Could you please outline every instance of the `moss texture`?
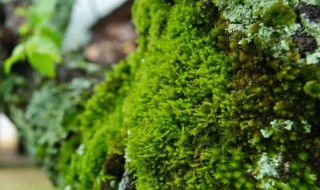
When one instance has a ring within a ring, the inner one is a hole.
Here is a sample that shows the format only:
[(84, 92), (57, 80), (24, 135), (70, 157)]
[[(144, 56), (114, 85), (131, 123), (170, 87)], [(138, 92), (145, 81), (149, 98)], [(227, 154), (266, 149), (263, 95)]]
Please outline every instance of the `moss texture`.
[[(126, 166), (135, 180), (137, 189), (319, 189), (319, 183), (317, 170), (319, 154), (319, 109), (319, 69), (317, 56), (319, 52), (317, 27), (319, 20), (311, 21), (307, 18), (308, 12), (301, 13), (302, 5), (306, 7), (320, 5), (294, 1), (155, 1), (140, 0), (135, 2), (133, 9), (136, 28), (139, 35), (139, 49), (107, 75), (108, 80), (98, 87), (96, 93), (89, 102), (82, 121), (82, 130), (85, 135), (84, 142), (86, 148), (82, 157), (75, 159), (73, 163), (81, 163), (76, 172), (81, 182), (79, 189), (101, 188), (105, 182), (107, 187), (116, 188), (122, 176), (108, 175), (108, 169), (122, 162), (110, 162), (115, 154), (126, 157)], [(316, 43), (314, 49), (302, 48), (305, 41), (312, 41)]]
[(319, 70), (318, 60), (308, 61), (308, 56), (318, 53), (319, 45), (311, 52), (304, 52), (307, 58), (303, 59), (293, 37), (300, 31), (316, 39), (315, 30), (309, 30), (309, 26), (318, 27), (319, 20), (312, 22), (306, 18), (307, 13), (297, 14), (296, 8), (301, 2), (289, 1), (175, 1), (171, 4), (159, 1), (145, 1), (141, 0), (136, 2), (134, 9), (135, 21), (140, 38), (140, 44), (144, 49), (144, 54), (141, 58), (143, 62), (137, 72), (139, 77), (125, 104), (128, 119), (126, 123), (131, 133), (128, 138), (129, 168), (135, 173), (138, 189), (290, 189), (317, 189), (319, 185), (317, 164), (319, 141), (318, 118), (319, 98), (316, 99)]
[[(135, 25), (139, 35), (137, 51), (107, 74), (107, 80), (98, 87), (82, 117), (81, 129), (85, 137), (83, 142), (85, 149), (82, 156), (78, 156), (73, 161), (73, 165), (77, 165), (69, 187), (77, 180), (82, 182), (74, 189), (99, 189), (103, 187), (116, 188), (121, 179), (115, 172), (109, 172), (115, 165), (124, 164), (123, 160), (111, 161), (116, 155), (125, 157), (126, 161), (125, 165), (135, 182), (137, 189), (315, 189), (319, 189), (319, 123), (319, 75), (319, 19), (309, 20), (310, 11), (320, 6), (317, 2), (312, 3), (295, 1), (237, 1), (179, 0), (173, 1), (137, 0), (133, 8)], [(311, 42), (314, 47), (305, 44)]]
[(94, 94), (86, 104), (84, 111), (77, 115), (77, 135), (62, 145), (57, 167), (64, 181), (59, 185), (67, 190), (110, 189), (124, 189), (124, 179), (129, 178), (138, 190), (160, 189), (320, 189), (319, 159), (320, 155), (320, 64), (320, 48), (319, 19), (314, 12), (320, 9), (319, 1), (277, 0), (264, 1), (254, 0), (221, 1), (217, 0), (136, 0), (133, 7), (134, 21), (138, 35), (138, 49), (106, 75), (106, 80), (95, 88)]

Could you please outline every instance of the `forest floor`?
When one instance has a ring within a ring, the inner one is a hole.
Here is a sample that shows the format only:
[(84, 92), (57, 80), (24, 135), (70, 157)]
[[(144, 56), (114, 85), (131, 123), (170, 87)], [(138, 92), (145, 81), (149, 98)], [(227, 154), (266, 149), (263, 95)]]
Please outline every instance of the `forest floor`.
[(33, 167), (21, 167), (15, 168), (10, 167), (6, 168), (0, 168), (0, 189), (3, 190), (56, 190), (52, 185), (51, 183), (45, 174), (40, 169)]
[(50, 181), (46, 175), (41, 169), (37, 168), (27, 156), (11, 153), (7, 151), (0, 150), (0, 190), (57, 190), (53, 186)]

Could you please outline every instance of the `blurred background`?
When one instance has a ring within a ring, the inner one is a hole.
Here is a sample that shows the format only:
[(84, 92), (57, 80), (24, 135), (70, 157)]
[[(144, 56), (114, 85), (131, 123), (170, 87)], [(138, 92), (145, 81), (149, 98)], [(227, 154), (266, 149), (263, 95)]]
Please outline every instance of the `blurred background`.
[(19, 136), (18, 132), (16, 128), (13, 124), (4, 114), (0, 113), (0, 177), (0, 190), (24, 190), (22, 189), (30, 190), (51, 190), (55, 189), (45, 174), (40, 168), (36, 167), (21, 148), (23, 145), (19, 141)]
[[(77, 76), (84, 76), (97, 83), (105, 78), (103, 72), (109, 69), (115, 64), (124, 58), (136, 48), (134, 27), (131, 21), (131, 11), (132, 1), (120, 0), (70, 0), (66, 1), (60, 1), (61, 10), (56, 15), (57, 19), (63, 18), (64, 22), (55, 24), (63, 29), (62, 36), (62, 42), (60, 48), (64, 56), (62, 61), (69, 63), (58, 67), (56, 77), (59, 84)], [(48, 83), (48, 80), (30, 71), (30, 66), (19, 63), (12, 67), (12, 74), (8, 76), (0, 72), (0, 190), (51, 190), (55, 189), (52, 183), (43, 170), (38, 166), (41, 161), (37, 160), (37, 156), (28, 157), (32, 152), (26, 143), (28, 138), (27, 131), (33, 129), (25, 127), (29, 125), (26, 118), (20, 110), (25, 110), (33, 96), (33, 91), (42, 87), (44, 83)], [(34, 0), (0, 0), (0, 15), (1, 19), (0, 34), (0, 70), (4, 67), (2, 63), (11, 56), (14, 48), (24, 38), (22, 34), (25, 29), (26, 17), (23, 12), (33, 7)], [(67, 1), (70, 8), (63, 8)], [(11, 122), (9, 118), (15, 118)], [(81, 65), (86, 62), (85, 66)]]

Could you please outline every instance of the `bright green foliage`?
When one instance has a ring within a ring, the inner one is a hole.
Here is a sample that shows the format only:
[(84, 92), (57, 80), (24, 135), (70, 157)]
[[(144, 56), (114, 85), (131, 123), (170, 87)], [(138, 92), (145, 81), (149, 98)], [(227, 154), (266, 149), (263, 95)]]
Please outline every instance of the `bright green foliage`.
[[(57, 85), (53, 83), (49, 83), (45, 85), (38, 91), (34, 93), (28, 106), (25, 113), (20, 109), (12, 108), (12, 118), (20, 130), (29, 154), (35, 159), (35, 161), (43, 165), (45, 169), (53, 180), (58, 183), (63, 183), (59, 177), (57, 162), (59, 161), (60, 148), (65, 147), (60, 150), (63, 151), (68, 148), (65, 146), (79, 146), (80, 142), (76, 142), (79, 137), (78, 130), (78, 116), (83, 109), (83, 99), (89, 95), (84, 91), (90, 88), (91, 82), (84, 79), (73, 79), (71, 83)], [(65, 157), (69, 157), (73, 149), (68, 152), (63, 152), (63, 154), (67, 154), (62, 158), (61, 164), (69, 160)], [(68, 145), (64, 145), (67, 140)]]
[(15, 105), (23, 104), (24, 102), (19, 95), (20, 94), (15, 94), (14, 92), (17, 87), (19, 87), (19, 92), (23, 91), (25, 86), (25, 82), (23, 78), (21, 76), (14, 74), (11, 75), (7, 77), (3, 77), (6, 75), (3, 72), (3, 68), (1, 64), (0, 66), (0, 112), (4, 112), (6, 113), (9, 111), (7, 106), (5, 105), (10, 104), (17, 104)]
[(51, 26), (50, 20), (54, 12), (57, 0), (51, 0), (47, 1), (41, 0), (37, 0), (28, 10), (18, 9), (17, 13), (22, 15), (26, 17), (27, 22), (20, 28), (20, 33), (22, 40), (19, 45), (16, 46), (10, 58), (5, 61), (5, 71), (7, 74), (10, 73), (12, 65), (20, 61), (28, 60), (32, 67), (45, 76), (51, 77), (55, 77), (55, 64), (61, 62), (61, 55), (60, 51), (61, 41), (61, 35), (57, 29), (52, 25)]
[[(127, 132), (123, 127), (123, 111), (121, 106), (124, 97), (128, 92), (131, 80), (129, 75), (131, 71), (129, 68), (128, 62), (124, 61), (115, 68), (114, 67), (113, 73), (108, 73), (106, 81), (96, 87), (94, 95), (87, 104), (84, 113), (80, 115), (81, 125), (79, 129), (83, 137), (82, 144), (74, 154), (72, 157), (71, 167), (65, 178), (66, 180), (66, 186), (72, 189), (82, 190), (91, 189), (101, 189), (102, 185), (109, 182), (113, 183), (115, 189), (121, 178), (123, 172), (112, 169), (110, 171), (109, 167), (112, 167), (113, 162), (118, 163), (118, 159), (113, 161), (109, 159), (117, 155), (121, 155), (120, 158), (124, 156), (124, 145), (123, 138), (126, 136)], [(124, 167), (124, 163), (120, 163), (119, 168)], [(134, 59), (134, 55), (131, 55), (131, 59)], [(118, 176), (113, 173), (119, 172)]]

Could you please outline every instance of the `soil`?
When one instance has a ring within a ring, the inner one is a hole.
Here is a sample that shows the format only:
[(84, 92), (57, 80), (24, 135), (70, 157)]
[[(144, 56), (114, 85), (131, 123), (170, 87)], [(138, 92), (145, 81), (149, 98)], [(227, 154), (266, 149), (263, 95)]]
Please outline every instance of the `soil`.
[(46, 176), (40, 169), (33, 167), (21, 167), (19, 168), (0, 168), (0, 189), (3, 190), (57, 190), (57, 189), (53, 187), (49, 180)]

